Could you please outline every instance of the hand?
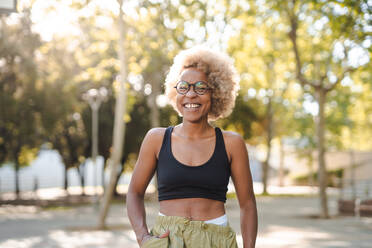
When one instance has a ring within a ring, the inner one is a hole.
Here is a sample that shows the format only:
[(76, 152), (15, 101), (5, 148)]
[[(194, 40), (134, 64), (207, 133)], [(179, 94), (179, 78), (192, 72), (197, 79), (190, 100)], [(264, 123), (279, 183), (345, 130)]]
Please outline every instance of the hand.
[(140, 244), (141, 246), (148, 240), (154, 237), (155, 238), (164, 238), (169, 236), (170, 231), (168, 229), (168, 231), (158, 236), (154, 236), (150, 234), (147, 234), (143, 236)]

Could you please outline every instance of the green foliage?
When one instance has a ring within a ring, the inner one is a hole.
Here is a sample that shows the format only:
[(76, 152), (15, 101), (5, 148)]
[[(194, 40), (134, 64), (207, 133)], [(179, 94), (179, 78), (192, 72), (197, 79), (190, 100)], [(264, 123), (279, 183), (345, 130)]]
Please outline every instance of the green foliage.
[[(301, 53), (303, 75), (314, 83), (323, 78), (324, 85), (332, 87), (335, 77), (344, 76), (345, 81), (339, 83), (328, 95), (328, 102), (326, 106), (327, 138), (327, 149), (371, 149), (372, 121), (371, 45), (371, 35), (367, 32), (371, 13), (367, 1), (316, 1), (312, 0), (300, 1), (204, 1), (140, 1), (136, 2), (132, 15), (125, 15), (126, 35), (124, 44), (118, 44), (117, 16), (115, 12), (91, 3), (95, 1), (57, 1), (76, 11), (79, 33), (53, 37), (51, 41), (42, 41), (34, 31), (28, 8), (12, 21), (2, 17), (0, 33), (0, 164), (11, 162), (18, 166), (25, 166), (34, 158), (38, 148), (43, 143), (52, 143), (61, 155), (66, 168), (77, 167), (82, 169), (85, 159), (91, 156), (91, 111), (87, 103), (82, 100), (82, 94), (91, 88), (107, 87), (109, 94), (108, 100), (102, 104), (99, 113), (99, 154), (106, 159), (110, 156), (114, 116), (115, 96), (117, 89), (116, 77), (119, 71), (118, 50), (120, 45), (125, 46), (128, 78), (127, 126), (122, 164), (129, 164), (135, 159), (141, 142), (148, 129), (155, 125), (164, 126), (175, 125), (182, 120), (170, 106), (158, 107), (155, 98), (164, 92), (163, 81), (174, 56), (182, 49), (204, 42), (214, 47), (225, 49), (233, 57), (241, 79), (241, 89), (236, 101), (236, 107), (230, 116), (215, 123), (225, 129), (236, 131), (253, 144), (266, 144), (269, 127), (273, 127), (273, 139), (285, 137), (295, 138), (301, 156), (307, 156), (316, 146), (315, 138), (314, 117), (303, 105), (316, 102), (314, 88), (303, 86), (296, 78), (296, 63), (288, 36), (290, 25), (288, 18), (291, 14), (298, 16), (298, 46)], [(356, 46), (368, 53), (369, 60), (365, 65), (350, 66), (354, 69), (343, 75), (345, 68), (350, 67), (347, 58)], [(151, 85), (151, 95), (144, 92), (145, 85)], [(109, 26), (99, 24), (102, 19), (108, 20)], [(339, 55), (333, 51), (339, 46)]]
[(30, 165), (31, 162), (36, 158), (38, 150), (38, 148), (30, 148), (26, 145), (22, 147), (18, 157), (19, 164), (25, 166)]
[[(328, 187), (337, 187), (341, 186), (339, 184), (340, 180), (342, 180), (344, 172), (344, 168), (338, 168), (340, 169), (336, 169), (327, 171), (327, 177)], [(301, 185), (308, 185), (308, 179), (309, 175), (305, 174), (307, 175), (302, 175), (296, 176), (292, 178), (296, 184)], [(317, 181), (318, 174), (319, 173), (315, 172), (310, 175), (312, 177), (313, 181)]]
[(237, 132), (245, 139), (247, 140), (253, 136), (252, 129), (252, 123), (257, 120), (257, 114), (254, 110), (252, 104), (249, 104), (247, 99), (245, 100), (242, 92), (236, 97), (236, 105), (231, 115), (226, 118), (218, 120), (216, 123), (217, 125), (226, 130), (229, 130)]
[[(306, 100), (316, 102), (314, 87), (310, 87), (310, 85), (326, 88), (333, 90), (327, 96), (325, 116), (326, 120), (326, 146), (330, 149), (341, 149), (350, 147), (351, 143), (345, 139), (345, 129), (357, 126), (351, 110), (357, 101), (359, 93), (352, 89), (360, 86), (361, 80), (353, 75), (361, 75), (361, 72), (371, 67), (370, 57), (366, 63), (366, 59), (349, 59), (356, 53), (355, 48), (360, 47), (359, 53), (363, 52), (365, 57), (371, 48), (364, 45), (367, 40), (371, 41), (371, 37), (367, 31), (370, 24), (369, 18), (371, 11), (366, 1), (296, 1), (266, 1), (266, 12), (276, 12), (282, 16), (282, 22), (289, 38), (294, 34), (287, 32), (296, 27), (297, 43), (299, 54), (300, 64), (302, 76), (310, 83), (306, 86), (301, 82)], [(365, 83), (371, 80), (370, 74), (364, 74)], [(315, 130), (305, 133), (312, 134)]]
[(38, 63), (41, 70), (39, 78), (40, 95), (39, 100), (44, 141), (52, 144), (54, 149), (58, 150), (61, 156), (66, 169), (77, 166), (83, 161), (82, 156), (86, 149), (87, 143), (87, 137), (84, 131), (84, 126), (81, 117), (80, 111), (83, 106), (79, 96), (80, 90), (74, 82), (74, 78), (80, 70), (75, 61), (73, 51), (68, 50), (68, 39), (60, 39), (55, 39), (43, 45), (40, 49), (40, 59)]
[[(289, 45), (283, 25), (282, 20), (278, 18), (277, 13), (274, 9), (267, 9), (255, 2), (250, 2), (250, 11), (241, 13), (237, 18), (241, 24), (240, 32), (235, 36), (230, 39), (228, 51), (233, 55), (236, 62), (236, 66), (241, 76), (241, 90), (242, 98), (237, 100), (237, 109), (241, 104), (253, 110), (254, 119), (252, 115), (246, 118), (253, 123), (244, 123), (245, 129), (249, 135), (245, 134), (245, 138), (250, 138), (251, 144), (267, 143), (266, 138), (270, 125), (275, 133), (273, 138), (288, 134), (290, 135), (291, 129), (287, 127), (292, 124), (293, 113), (291, 116), (291, 101), (295, 100), (297, 96), (293, 94), (290, 90), (293, 78), (291, 71), (293, 66), (288, 62), (291, 58), (289, 52)], [(243, 115), (237, 116), (229, 121), (232, 126), (241, 120)]]
[[(39, 92), (37, 86), (38, 70), (34, 54), (41, 44), (39, 36), (32, 31), (32, 24), (30, 18), (30, 10), (26, 9), (14, 25), (8, 25), (5, 18), (1, 17), (0, 54), (0, 137), (0, 165), (6, 162), (10, 162), (14, 163), (17, 170), (20, 165), (28, 165), (33, 156), (31, 155), (37, 151), (33, 150), (41, 144), (40, 115), (38, 102)], [(20, 33), (23, 38), (19, 39)]]

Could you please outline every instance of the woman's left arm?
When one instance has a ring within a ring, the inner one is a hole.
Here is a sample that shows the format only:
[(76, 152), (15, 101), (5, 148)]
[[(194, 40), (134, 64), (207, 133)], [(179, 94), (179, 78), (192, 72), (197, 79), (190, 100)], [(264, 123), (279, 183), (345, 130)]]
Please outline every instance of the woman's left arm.
[(230, 154), (231, 166), (231, 175), (239, 203), (240, 209), (240, 213), (241, 231), (243, 240), (244, 248), (254, 248), (256, 243), (257, 229), (258, 224), (256, 202), (253, 187), (252, 178), (250, 170), (247, 148), (245, 143), (241, 136), (235, 133), (229, 132), (225, 132), (225, 141), (228, 154)]

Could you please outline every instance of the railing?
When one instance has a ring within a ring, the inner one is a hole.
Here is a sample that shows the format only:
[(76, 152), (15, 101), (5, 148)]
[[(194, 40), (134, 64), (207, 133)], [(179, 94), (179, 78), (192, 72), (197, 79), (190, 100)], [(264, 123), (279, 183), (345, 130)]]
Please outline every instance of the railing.
[(353, 215), (358, 218), (362, 216), (372, 216), (372, 179), (368, 179), (366, 180), (361, 180), (353, 181), (349, 180), (347, 181), (343, 181), (344, 184), (340, 188), (340, 195), (338, 203), (339, 214)]
[[(38, 189), (38, 184), (37, 177), (28, 177), (24, 178), (20, 178), (19, 185), (19, 190), (22, 191), (31, 191), (37, 189)], [(10, 192), (14, 192), (15, 190), (15, 179), (13, 178), (0, 178), (0, 193)]]
[(341, 185), (340, 192), (340, 199), (347, 200), (349, 200), (359, 198), (360, 200), (371, 199), (372, 199), (372, 177), (371, 179), (363, 180), (357, 180), (354, 182), (350, 180), (343, 180), (343, 185)]

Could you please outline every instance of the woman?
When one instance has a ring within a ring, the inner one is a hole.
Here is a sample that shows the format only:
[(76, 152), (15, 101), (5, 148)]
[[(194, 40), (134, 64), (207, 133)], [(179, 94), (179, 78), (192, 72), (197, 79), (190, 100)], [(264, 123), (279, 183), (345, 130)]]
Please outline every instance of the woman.
[[(165, 83), (167, 96), (175, 109), (183, 118), (182, 123), (174, 127), (151, 129), (144, 138), (130, 184), (127, 196), (127, 210), (129, 218), (136, 235), (140, 247), (171, 247), (182, 248), (237, 247), (236, 240), (236, 233), (229, 227), (224, 205), (226, 198), (227, 186), (231, 175), (233, 181), (240, 207), (241, 232), (243, 239), (244, 247), (254, 247), (257, 233), (257, 213), (247, 152), (244, 140), (237, 134), (233, 132), (222, 131), (218, 128), (212, 127), (209, 121), (224, 117), (231, 113), (239, 86), (238, 80), (230, 58), (223, 54), (201, 47), (196, 47), (183, 51), (176, 56)], [(144, 205), (144, 193), (156, 170), (157, 173), (160, 210), (155, 224), (150, 233), (148, 230)]]

